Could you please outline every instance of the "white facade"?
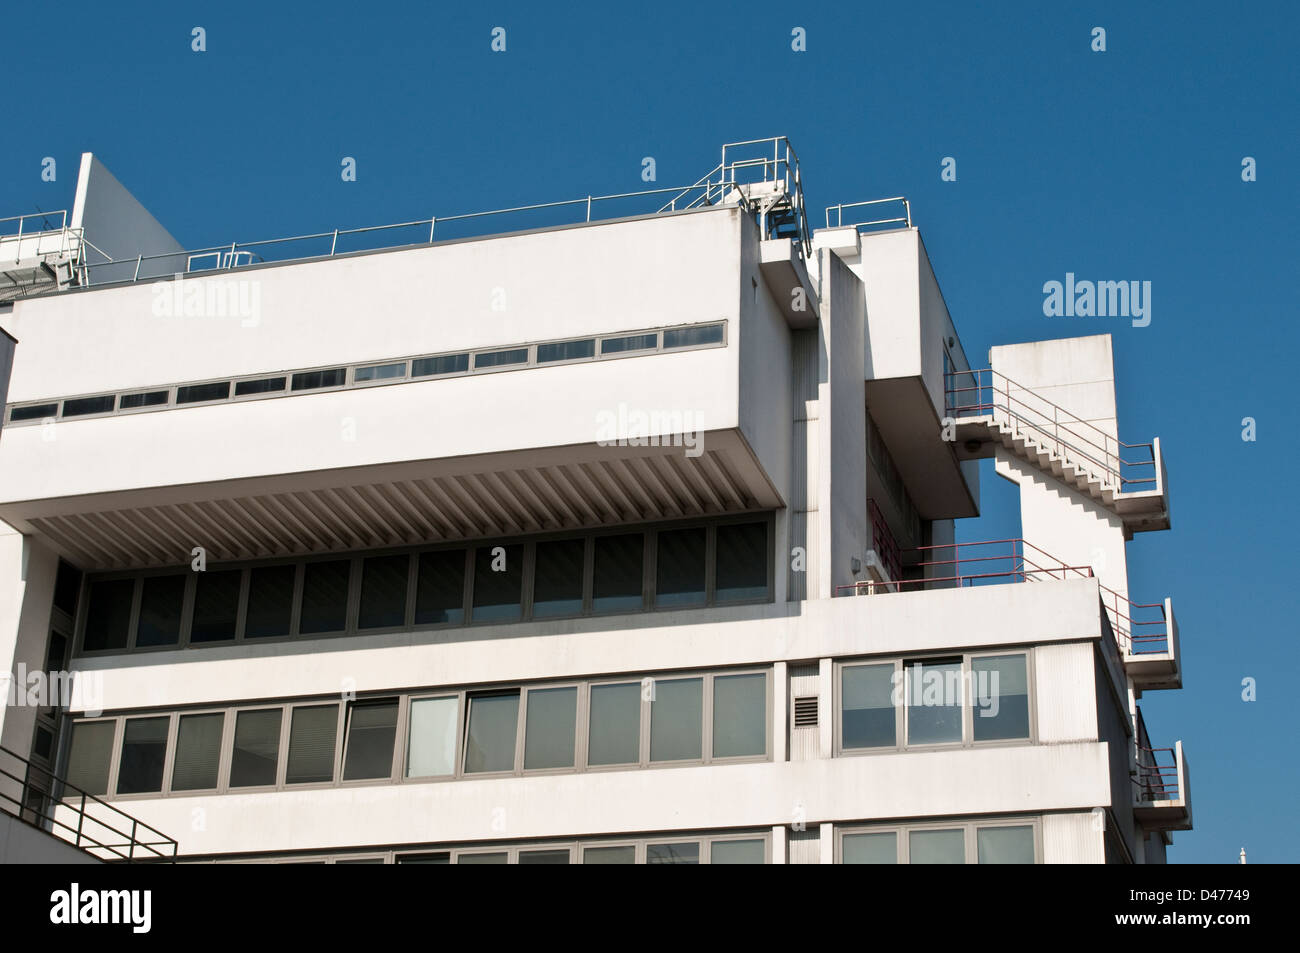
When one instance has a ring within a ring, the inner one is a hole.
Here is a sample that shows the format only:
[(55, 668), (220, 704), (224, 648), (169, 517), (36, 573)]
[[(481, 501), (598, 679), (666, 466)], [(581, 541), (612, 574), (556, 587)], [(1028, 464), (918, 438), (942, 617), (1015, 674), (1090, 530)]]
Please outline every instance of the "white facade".
[[(181, 859), (206, 860), (594, 859), (602, 848), (637, 861), (855, 862), (888, 854), (901, 861), (1162, 862), (1170, 831), (1191, 826), (1182, 746), (1168, 758), (1146, 738), (1137, 704), (1144, 690), (1180, 685), (1173, 608), (1129, 603), (1124, 540), (1169, 523), (1160, 447), (1119, 451), (1109, 336), (994, 348), (989, 372), (972, 371), (915, 227), (798, 228), (803, 196), (783, 178), (737, 190), (724, 179), (714, 201), (636, 217), (264, 264), (236, 248), (211, 260), (185, 252), (91, 159), (76, 197), (117, 262), (141, 256), (130, 274), (68, 268), (63, 282), (0, 306), (0, 328), (17, 340), (0, 448), (0, 652), (13, 672), (71, 668), (80, 690), (63, 712), (13, 698), (0, 723), (0, 744), (176, 839)], [(954, 520), (978, 515), (978, 457), (1021, 488), (1023, 541), (985, 549), (953, 548)], [(959, 692), (920, 697), (929, 674), (958, 680)], [(428, 724), (441, 698), (450, 749)], [(112, 181), (97, 202), (91, 169)], [(906, 681), (918, 696), (880, 693)]]

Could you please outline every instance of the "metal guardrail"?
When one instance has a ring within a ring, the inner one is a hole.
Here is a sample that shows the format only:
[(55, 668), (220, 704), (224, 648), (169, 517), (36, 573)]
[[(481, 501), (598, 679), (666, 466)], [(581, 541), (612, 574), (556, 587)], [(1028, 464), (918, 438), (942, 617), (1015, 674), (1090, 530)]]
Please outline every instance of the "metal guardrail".
[(1045, 450), (1056, 452), (1063, 462), (1082, 467), (1112, 489), (1121, 492), (1137, 488), (1153, 488), (1157, 481), (1153, 443), (1128, 444), (992, 369), (952, 371), (945, 382), (946, 413), (955, 419), (965, 416), (992, 417), (995, 423), (1008, 425), (1016, 436), (1031, 439)]
[(1179, 769), (1175, 747), (1150, 748), (1138, 745), (1137, 754), (1137, 774), (1134, 779), (1138, 789), (1138, 802), (1175, 801), (1180, 797)]
[[(82, 228), (68, 228), (68, 213), (65, 209), (0, 218), (0, 260), (10, 260), (10, 255), (2, 249), (13, 248), (12, 261), (21, 262), (25, 249), (31, 258), (52, 255), (65, 256), (84, 239)], [(48, 240), (56, 236), (59, 240), (52, 245)]]
[(867, 503), (872, 532), (873, 549), (877, 552), (886, 571), (892, 580), (900, 580), (902, 575), (901, 553), (896, 540), (883, 514), (874, 499), (868, 499)]
[[(826, 208), (826, 227), (843, 227), (847, 225), (855, 228), (860, 232), (871, 230), (885, 230), (882, 226), (899, 225), (909, 228), (913, 227), (909, 200), (901, 196), (850, 203), (842, 203)], [(844, 211), (878, 206), (888, 203), (902, 203), (903, 215), (894, 217), (870, 220), (854, 221), (851, 213), (849, 222), (844, 222)], [(831, 219), (832, 211), (836, 219), (833, 225)]]
[(1168, 621), (1163, 603), (1142, 604), (1133, 602), (1127, 597), (1101, 584), (1102, 602), (1108, 615), (1119, 646), (1123, 654), (1134, 655), (1160, 653), (1170, 651)]
[[(0, 809), (102, 860), (129, 862), (144, 860), (175, 860), (178, 849), (177, 841), (49, 771), (34, 765), (30, 761), (7, 748), (0, 746), (0, 754), (9, 764), (0, 767)], [(110, 834), (122, 838), (109, 843), (105, 839)], [(17, 796), (10, 793), (15, 784), (20, 788)], [(21, 770), (21, 775), (9, 770), (9, 765)]]

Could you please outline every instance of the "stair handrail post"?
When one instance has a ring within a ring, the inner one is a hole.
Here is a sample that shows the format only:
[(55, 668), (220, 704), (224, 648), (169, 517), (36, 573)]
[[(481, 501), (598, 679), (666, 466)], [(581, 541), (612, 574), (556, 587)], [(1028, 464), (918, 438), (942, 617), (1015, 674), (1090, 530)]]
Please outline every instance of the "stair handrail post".
[(75, 846), (80, 847), (82, 836), (82, 830), (84, 823), (85, 815), (86, 793), (83, 791), (81, 795), (81, 804), (78, 814), (77, 837)]

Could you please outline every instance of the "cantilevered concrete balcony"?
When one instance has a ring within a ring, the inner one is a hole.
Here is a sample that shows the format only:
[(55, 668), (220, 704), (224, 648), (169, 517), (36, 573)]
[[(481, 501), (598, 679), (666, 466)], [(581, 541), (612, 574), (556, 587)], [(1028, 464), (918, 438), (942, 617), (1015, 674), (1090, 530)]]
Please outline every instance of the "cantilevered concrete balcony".
[(789, 411), (778, 405), (785, 389), (765, 387), (774, 367), (789, 367), (788, 332), (780, 310), (749, 293), (760, 286), (757, 227), (738, 207), (725, 207), (297, 263), (246, 267), (207, 277), (70, 292), (18, 301), (0, 320), (20, 341), (0, 453), (0, 519), (39, 537), (86, 569), (177, 564), (197, 545), (220, 559), (370, 547), (781, 507), (788, 479)]
[(1137, 755), (1137, 773), (1134, 779), (1134, 817), (1148, 830), (1191, 830), (1192, 816), (1188, 769), (1181, 741), (1177, 741), (1172, 748), (1153, 748), (1140, 746), (1145, 737), (1141, 737)]

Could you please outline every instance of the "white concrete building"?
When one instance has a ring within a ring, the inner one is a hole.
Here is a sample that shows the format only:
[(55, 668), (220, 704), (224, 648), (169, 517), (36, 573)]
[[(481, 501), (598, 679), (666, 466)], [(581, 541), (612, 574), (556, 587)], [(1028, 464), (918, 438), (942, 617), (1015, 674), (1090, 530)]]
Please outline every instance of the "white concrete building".
[[(0, 222), (0, 327), (16, 341), (0, 443), (0, 653), (13, 674), (0, 737), (11, 763), (0, 780), (0, 805), (104, 856), (161, 852), (196, 861), (515, 863), (1163, 862), (1171, 831), (1191, 827), (1188, 773), (1180, 744), (1146, 737), (1138, 702), (1148, 690), (1180, 687), (1178, 635), (1170, 605), (1129, 602), (1125, 546), (1132, 533), (1169, 528), (1169, 499), (1159, 444), (1121, 444), (1109, 335), (994, 347), (985, 370), (968, 360), (904, 200), (832, 207), (825, 228), (809, 228), (795, 154), (782, 138), (726, 147), (715, 170), (689, 188), (188, 252), (88, 155), (70, 218)], [(955, 544), (955, 521), (979, 515), (978, 458), (1020, 487), (1023, 540)], [(32, 672), (76, 672), (72, 698), (34, 698)]]

